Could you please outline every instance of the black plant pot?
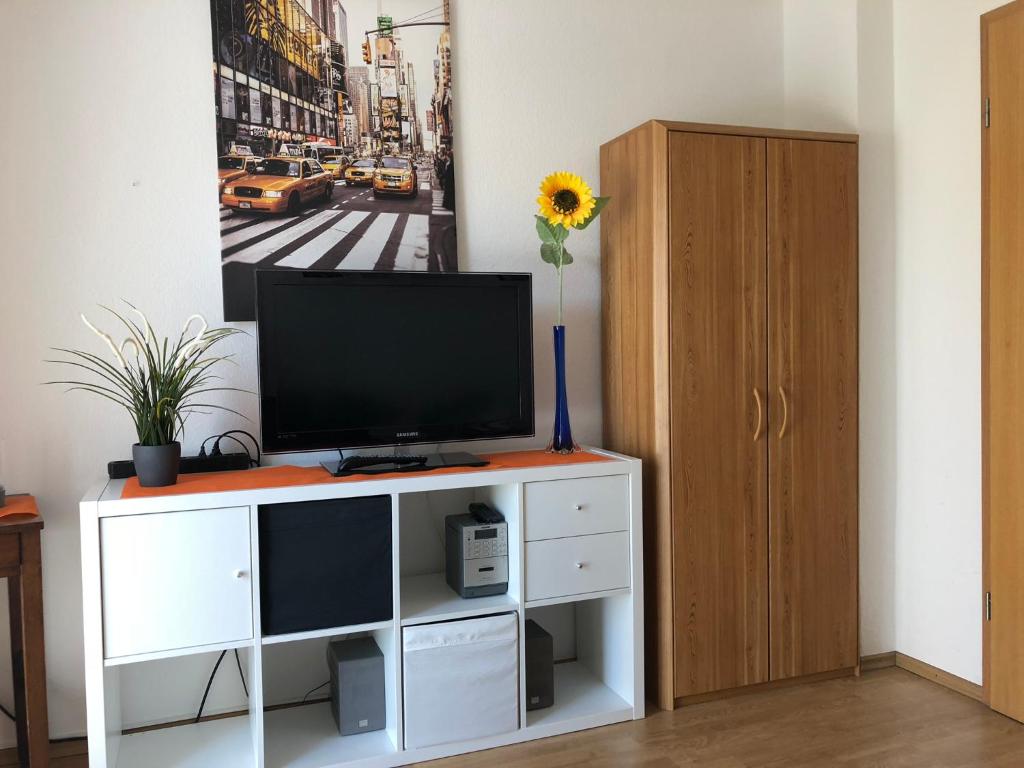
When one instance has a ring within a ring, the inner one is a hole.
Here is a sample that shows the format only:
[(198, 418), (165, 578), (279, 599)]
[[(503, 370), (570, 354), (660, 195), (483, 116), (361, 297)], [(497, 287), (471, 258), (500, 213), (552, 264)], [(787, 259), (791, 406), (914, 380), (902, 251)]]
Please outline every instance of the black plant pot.
[(165, 445), (153, 446), (145, 446), (137, 443), (132, 446), (132, 450), (136, 473), (141, 487), (156, 487), (167, 486), (175, 484), (179, 470), (181, 451), (180, 443), (174, 442)]

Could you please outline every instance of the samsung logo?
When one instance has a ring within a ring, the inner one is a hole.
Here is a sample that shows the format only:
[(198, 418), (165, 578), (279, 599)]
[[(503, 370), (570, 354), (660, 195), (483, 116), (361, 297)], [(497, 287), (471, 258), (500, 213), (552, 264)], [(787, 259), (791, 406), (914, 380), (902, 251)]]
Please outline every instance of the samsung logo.
[(411, 431), (409, 432), (400, 432), (396, 433), (396, 437), (400, 438), (409, 437), (417, 437), (420, 433), (417, 431)]

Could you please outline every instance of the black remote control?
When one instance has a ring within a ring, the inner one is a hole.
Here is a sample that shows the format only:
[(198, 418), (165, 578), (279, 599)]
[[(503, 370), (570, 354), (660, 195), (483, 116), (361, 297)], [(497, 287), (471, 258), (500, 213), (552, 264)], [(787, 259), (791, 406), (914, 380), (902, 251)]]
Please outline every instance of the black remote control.
[(504, 521), (505, 519), (503, 515), (486, 504), (481, 502), (474, 502), (469, 505), (469, 512), (480, 524), (496, 524)]

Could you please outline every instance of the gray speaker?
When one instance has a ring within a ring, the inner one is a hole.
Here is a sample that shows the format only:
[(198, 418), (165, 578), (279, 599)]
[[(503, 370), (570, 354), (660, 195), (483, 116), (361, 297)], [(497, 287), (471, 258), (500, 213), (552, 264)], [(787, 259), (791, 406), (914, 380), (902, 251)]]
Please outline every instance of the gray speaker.
[(525, 630), (526, 692), (526, 707), (528, 711), (550, 707), (554, 702), (554, 667), (553, 636), (532, 619), (527, 619)]
[(386, 725), (385, 678), (383, 654), (372, 637), (360, 637), (333, 641), (328, 645), (327, 656), (330, 673), (330, 687), (332, 712), (340, 734), (344, 736), (384, 729)]

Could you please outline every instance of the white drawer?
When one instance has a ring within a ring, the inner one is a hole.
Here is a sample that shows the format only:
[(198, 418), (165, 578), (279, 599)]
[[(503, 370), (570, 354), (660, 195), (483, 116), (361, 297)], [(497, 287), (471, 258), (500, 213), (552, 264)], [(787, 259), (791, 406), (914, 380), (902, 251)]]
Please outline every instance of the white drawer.
[(599, 477), (527, 483), (525, 487), (525, 537), (527, 541), (627, 530), (629, 526), (628, 480), (626, 476)]
[(530, 601), (628, 587), (630, 569), (629, 536), (628, 531), (526, 542), (526, 600)]
[(103, 518), (100, 524), (104, 650), (106, 659), (251, 639), (253, 635), (249, 507), (241, 507)]

